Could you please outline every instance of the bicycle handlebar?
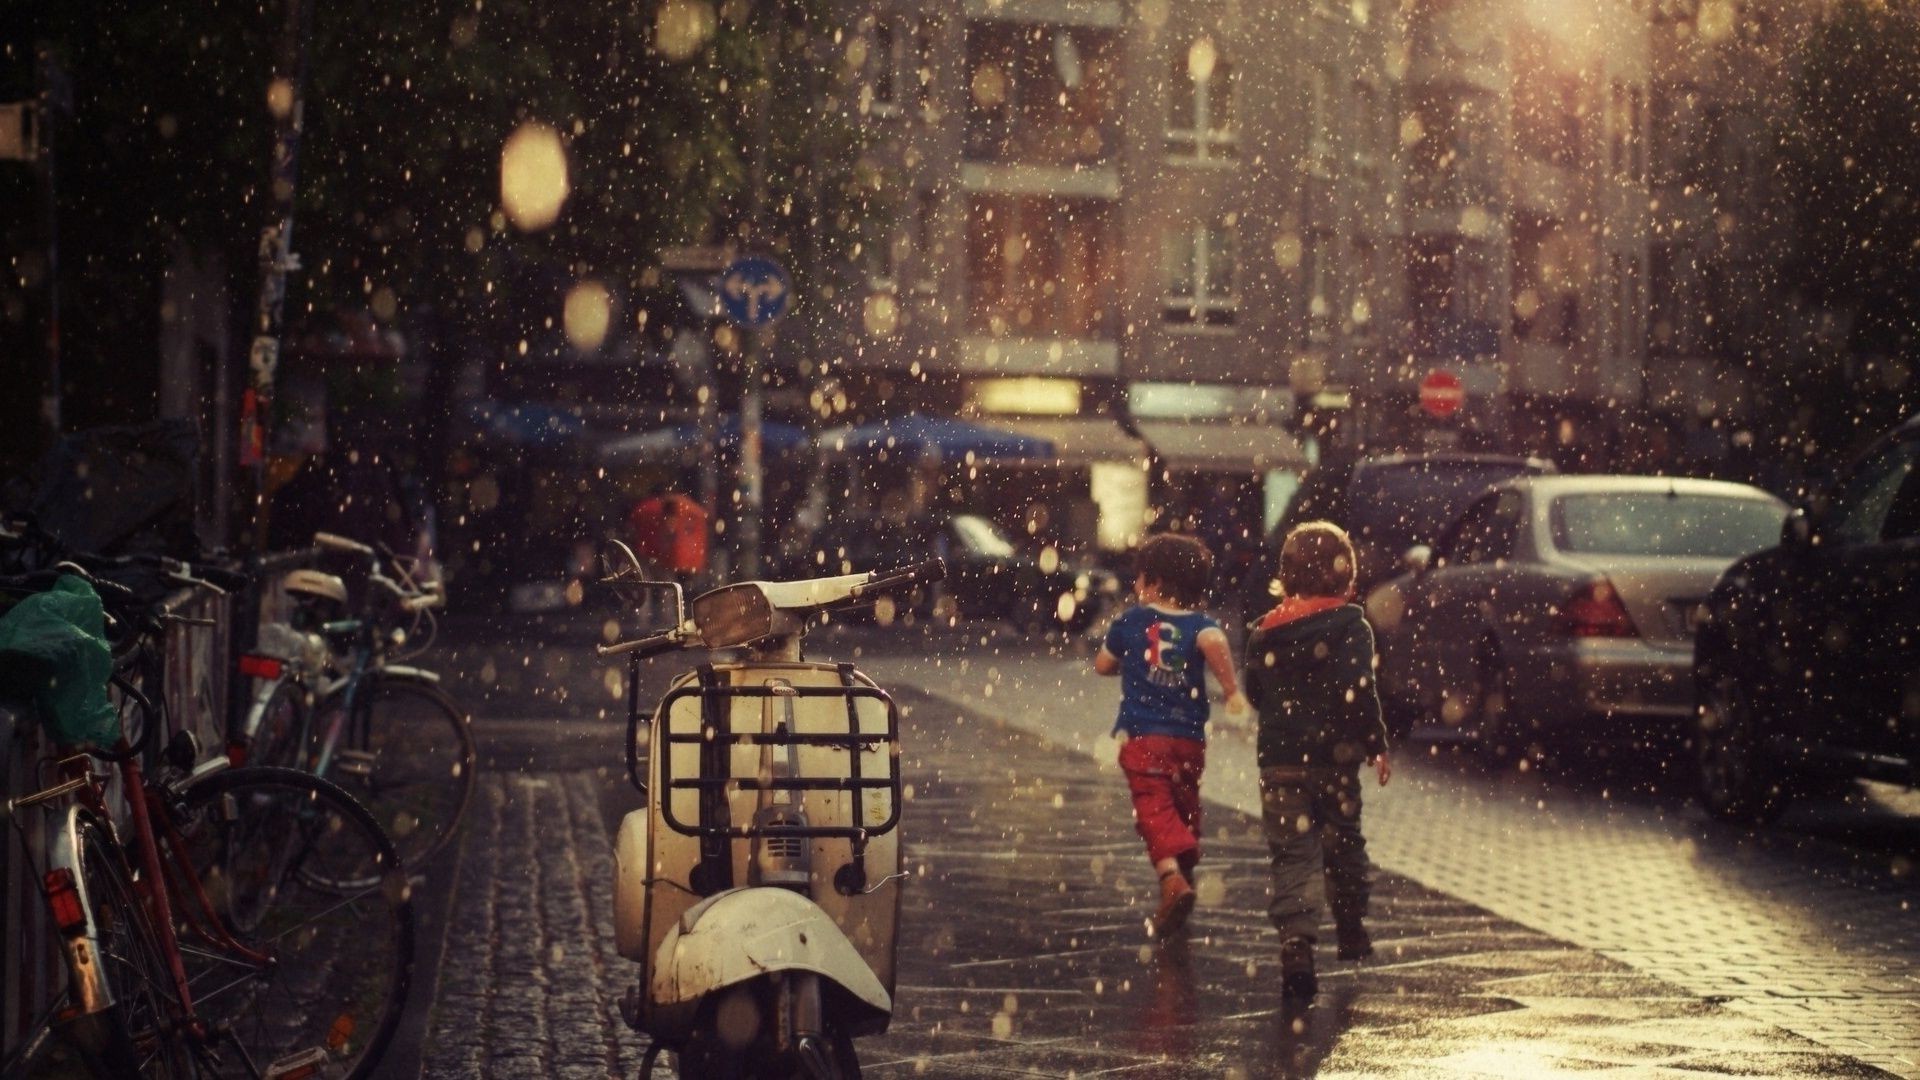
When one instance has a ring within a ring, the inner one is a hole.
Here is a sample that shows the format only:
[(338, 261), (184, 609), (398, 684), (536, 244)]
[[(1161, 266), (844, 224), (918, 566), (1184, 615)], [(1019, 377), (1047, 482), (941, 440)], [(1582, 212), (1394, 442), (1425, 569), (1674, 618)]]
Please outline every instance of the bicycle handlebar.
[(313, 537), (315, 545), (325, 550), (342, 553), (372, 556), (378, 554), (372, 546), (339, 535), (326, 532), (316, 532)]

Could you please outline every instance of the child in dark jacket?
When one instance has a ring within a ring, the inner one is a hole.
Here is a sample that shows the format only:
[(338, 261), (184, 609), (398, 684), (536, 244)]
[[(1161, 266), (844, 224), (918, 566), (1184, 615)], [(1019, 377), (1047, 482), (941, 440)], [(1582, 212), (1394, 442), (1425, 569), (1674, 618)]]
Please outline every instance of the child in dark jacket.
[(1370, 887), (1370, 867), (1361, 830), (1360, 764), (1371, 761), (1381, 786), (1390, 779), (1386, 732), (1375, 687), (1373, 634), (1361, 607), (1353, 603), (1356, 556), (1348, 534), (1329, 522), (1309, 522), (1289, 532), (1279, 561), (1284, 600), (1260, 619), (1248, 641), (1245, 668), (1247, 694), (1258, 713), (1257, 736), (1264, 828), (1270, 850), (1272, 893), (1269, 915), (1281, 935), (1283, 986), (1286, 997), (1311, 998), (1317, 990), (1312, 954), (1324, 895), (1333, 913), (1340, 959), (1362, 959), (1373, 952), (1364, 923)]

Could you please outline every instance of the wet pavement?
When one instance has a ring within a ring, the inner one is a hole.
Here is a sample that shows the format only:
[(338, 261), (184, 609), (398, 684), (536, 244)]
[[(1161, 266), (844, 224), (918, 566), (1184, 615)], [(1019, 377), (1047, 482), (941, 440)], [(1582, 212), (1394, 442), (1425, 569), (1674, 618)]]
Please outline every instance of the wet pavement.
[[(1485, 837), (1448, 838), (1449, 831), (1516, 827), (1472, 794), (1475, 778), (1443, 763), (1423, 763), (1369, 803), (1369, 834), (1389, 868), (1424, 859), (1414, 877), (1383, 871), (1376, 892), (1376, 959), (1367, 965), (1337, 964), (1323, 948), (1321, 999), (1301, 1013), (1280, 1008), (1276, 940), (1265, 919), (1264, 849), (1255, 820), (1228, 806), (1210, 805), (1200, 904), (1187, 942), (1152, 947), (1142, 931), (1153, 878), (1131, 830), (1125, 789), (1097, 735), (1104, 722), (1065, 692), (1063, 661), (1040, 659), (988, 682), (888, 648), (870, 633), (821, 639), (820, 651), (866, 650), (868, 670), (893, 681), (905, 705), (906, 771), (914, 790), (905, 824), (912, 881), (905, 893), (898, 1010), (891, 1032), (861, 1043), (866, 1073), (877, 1076), (1541, 1076), (1595, 1072), (1640, 1076), (1873, 1076), (1915, 1072), (1886, 1050), (1920, 1027), (1889, 1013), (1887, 1041), (1853, 1050), (1792, 1033), (1733, 993), (1707, 993), (1653, 970), (1655, 959), (1613, 946), (1599, 952), (1564, 931), (1490, 908), (1554, 904), (1581, 874), (1552, 874), (1538, 897), (1479, 904), (1433, 888), (1429, 864), (1468, 865), (1504, 857)], [(474, 703), (487, 768), (451, 888), (451, 926), (423, 1056), (428, 1076), (632, 1076), (643, 1043), (620, 1025), (612, 1005), (638, 970), (611, 953), (609, 834), (633, 799), (619, 772), (623, 710), (583, 639), (546, 636), (542, 672), (520, 664), (514, 645), (448, 655), (448, 667)], [(1740, 922), (1697, 925), (1690, 909), (1629, 911), (1604, 890), (1568, 907), (1566, 919), (1621, 923), (1619, 937), (1648, 939), (1638, 922), (1669, 926), (1725, 977), (1732, 943), (1754, 942), (1744, 985), (1798, 1001), (1845, 975), (1764, 955), (1782, 941), (1805, 948), (1798, 928), (1771, 938)], [(1218, 735), (1205, 792), (1234, 801), (1235, 736)], [(1640, 876), (1635, 840), (1593, 873), (1626, 880)], [(1047, 724), (1048, 706), (1079, 716), (1065, 738), (1023, 729)], [(1418, 821), (1446, 792), (1461, 802), (1455, 821)], [(1880, 894), (1835, 880), (1871, 918)], [(1891, 1009), (1910, 999), (1897, 974), (1883, 983)], [(1655, 873), (1656, 883), (1627, 889), (1685, 889), (1699, 883)], [(1434, 846), (1409, 852), (1421, 828)], [(1906, 944), (1875, 955), (1913, 958)], [(1664, 960), (1684, 967), (1684, 948)]]
[[(1920, 848), (1920, 794), (1879, 786), (1860, 786), (1849, 799), (1797, 807), (1775, 828), (1755, 833), (1709, 821), (1685, 799), (1686, 786), (1644, 751), (1616, 752), (1610, 760), (1567, 760), (1543, 773), (1489, 768), (1470, 754), (1415, 741), (1398, 756), (1393, 787), (1368, 791), (1367, 834), (1377, 863), (1525, 925), (1623, 962), (1632, 969), (1904, 1076), (1920, 1076), (1920, 883), (1913, 857)], [(1055, 656), (994, 632), (973, 632), (927, 658), (869, 634), (846, 635), (876, 678), (909, 681), (957, 702), (976, 703), (1017, 725), (1106, 762), (1114, 754), (1107, 735), (1118, 686), (1086, 674), (1085, 643), (1070, 643)], [(1203, 795), (1249, 813), (1258, 812), (1251, 732), (1216, 723)]]

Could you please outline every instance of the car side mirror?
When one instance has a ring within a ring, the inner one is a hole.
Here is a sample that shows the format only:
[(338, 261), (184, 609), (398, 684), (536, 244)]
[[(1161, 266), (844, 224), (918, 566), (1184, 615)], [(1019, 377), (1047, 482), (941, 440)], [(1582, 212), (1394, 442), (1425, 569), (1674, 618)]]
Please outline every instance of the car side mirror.
[(1809, 548), (1815, 543), (1816, 530), (1813, 512), (1806, 506), (1794, 508), (1783, 521), (1781, 537), (1781, 545), (1784, 549), (1797, 551)]
[(1430, 546), (1423, 544), (1417, 544), (1406, 550), (1402, 557), (1402, 564), (1409, 571), (1417, 575), (1424, 573), (1431, 568), (1433, 560), (1433, 552)]

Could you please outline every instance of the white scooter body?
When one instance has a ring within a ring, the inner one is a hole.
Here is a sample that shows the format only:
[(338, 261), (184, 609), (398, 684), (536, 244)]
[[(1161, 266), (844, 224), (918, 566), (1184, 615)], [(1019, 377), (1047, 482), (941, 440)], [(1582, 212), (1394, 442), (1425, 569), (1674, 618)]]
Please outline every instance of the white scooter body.
[[(849, 1037), (885, 1031), (891, 1015), (900, 896), (898, 717), (888, 696), (850, 665), (800, 662), (799, 641), (808, 616), (858, 598), (879, 575), (855, 575), (812, 582), (739, 584), (699, 597), (677, 634), (686, 647), (750, 646), (746, 660), (702, 667), (676, 679), (649, 721), (646, 757), (648, 805), (623, 819), (616, 844), (615, 925), (618, 952), (646, 969), (622, 1009), (629, 1023), (665, 1046), (679, 1048), (694, 1036), (704, 1008), (735, 986), (788, 972), (820, 979), (819, 1003), (832, 1030)], [(805, 835), (767, 835), (753, 826), (771, 803), (804, 812)], [(778, 884), (766, 881), (769, 865), (807, 868)], [(711, 783), (723, 769), (730, 782)]]
[[(742, 979), (790, 968), (816, 971), (884, 1014), (890, 1013), (894, 973), (894, 943), (900, 898), (898, 830), (868, 839), (864, 859), (867, 892), (844, 896), (834, 878), (853, 862), (851, 841), (839, 838), (813, 838), (810, 899), (782, 887), (749, 885), (752, 841), (743, 837), (727, 840), (735, 893), (782, 894), (759, 898), (772, 911), (791, 912), (794, 899), (814, 910), (852, 950), (833, 954), (808, 934), (809, 948), (796, 947), (804, 928), (794, 923), (791, 937), (765, 931), (766, 919), (750, 904), (715, 905), (692, 880), (702, 857), (701, 840), (674, 829), (658, 803), (670, 798), (674, 821), (684, 824), (700, 820), (699, 791), (664, 789), (662, 754), (652, 752), (649, 763), (649, 807), (629, 813), (622, 823), (616, 848), (615, 925), (619, 954), (646, 965), (649, 992), (633, 1018), (640, 1029), (670, 1041), (682, 1036), (681, 1025), (692, 1021), (663, 1006), (696, 999)], [(649, 748), (668, 747), (675, 778), (701, 775), (700, 744), (669, 743), (665, 733), (697, 734), (702, 730), (698, 674), (679, 677), (653, 720)], [(844, 686), (840, 668), (823, 663), (715, 664), (714, 674), (734, 686)], [(862, 776), (886, 776), (891, 767), (886, 699), (874, 696), (854, 698), (861, 733), (875, 737), (860, 754)], [(849, 731), (847, 697), (794, 698), (793, 730), (802, 734), (835, 734)], [(814, 826), (853, 826), (851, 795), (842, 791), (808, 791), (802, 797), (809, 821)], [(848, 752), (837, 748), (801, 747), (798, 775), (809, 778), (849, 775)], [(893, 793), (880, 789), (863, 795), (860, 824), (877, 829), (894, 816)], [(762, 731), (764, 698), (731, 698), (732, 731)], [(732, 776), (755, 777), (761, 768), (759, 748), (742, 743), (732, 748)], [(759, 792), (739, 789), (728, 797), (730, 821), (743, 824), (753, 819)], [(690, 914), (723, 921), (740, 920), (736, 933), (717, 935), (684, 923)], [(750, 963), (743, 969), (708, 958), (703, 950), (723, 944)], [(873, 682), (853, 671), (854, 683), (879, 695)]]

